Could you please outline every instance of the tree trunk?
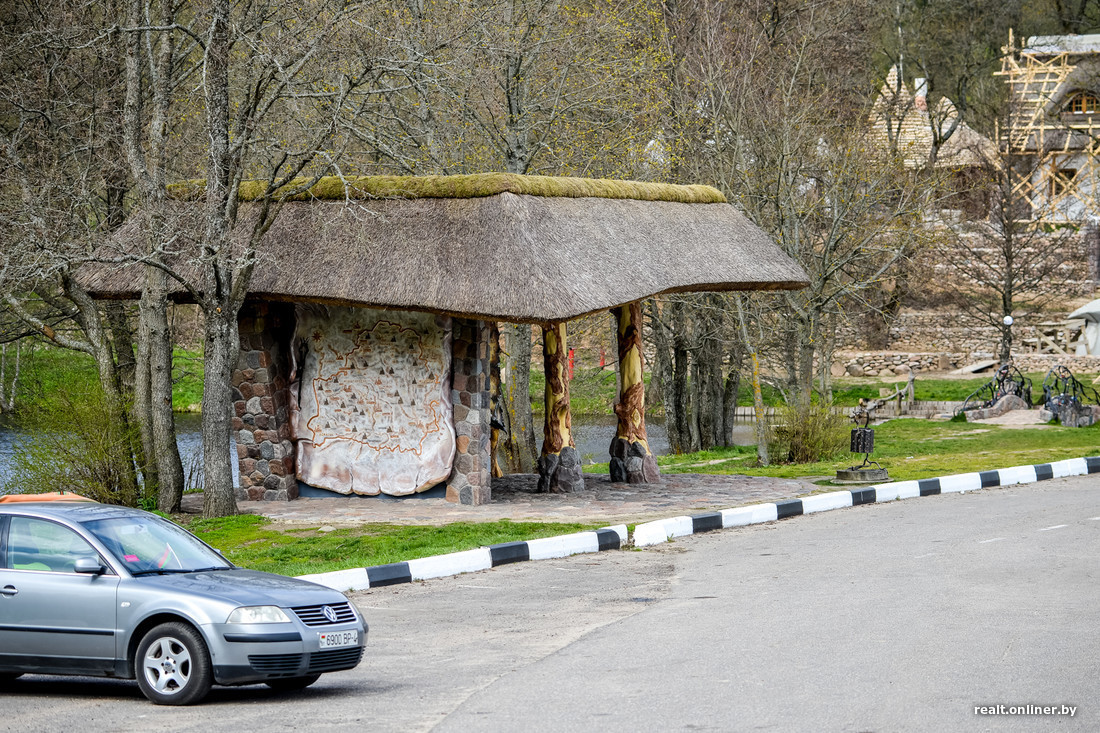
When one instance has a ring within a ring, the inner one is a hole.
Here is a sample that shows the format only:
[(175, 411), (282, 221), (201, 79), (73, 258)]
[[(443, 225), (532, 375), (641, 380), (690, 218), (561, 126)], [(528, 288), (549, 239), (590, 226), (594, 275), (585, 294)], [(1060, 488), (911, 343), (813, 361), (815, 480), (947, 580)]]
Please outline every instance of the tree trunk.
[(504, 324), (501, 329), (505, 344), (502, 372), (506, 433), (504, 449), (508, 471), (512, 473), (532, 473), (535, 469), (535, 439), (529, 391), (531, 360), (531, 326), (523, 324)]
[(152, 415), (150, 369), (150, 342), (145, 319), (139, 316), (138, 326), (137, 353), (135, 367), (133, 403), (131, 413), (140, 437), (141, 451), (137, 453), (138, 461), (142, 474), (145, 495), (159, 497), (160, 482)]
[(231, 374), (239, 355), (239, 338), (236, 311), (230, 313), (228, 309), (205, 309), (204, 328), (205, 334), (204, 383), (202, 433), (204, 476), (204, 494), (203, 517), (231, 516), (238, 512), (229, 453), (231, 438)]
[(1011, 354), (1013, 342), (1012, 331), (1012, 325), (1002, 323), (999, 328), (1000, 332), (1000, 351), (999, 356), (1001, 364), (1010, 364), (1012, 359)]
[(767, 428), (761, 389), (759, 360), (755, 349), (749, 346), (748, 350), (750, 355), (755, 421), (754, 427), (757, 447), (758, 462), (762, 466), (770, 465), (768, 450), (768, 441)]
[(673, 376), (671, 356), (671, 345), (656, 300), (650, 300), (648, 306), (650, 316), (651, 330), (654, 342), (654, 361), (651, 387), (657, 390), (665, 413), (665, 421), (670, 447), (678, 445), (680, 437), (676, 433), (676, 424), (672, 417), (672, 392)]
[(136, 364), (135, 359), (133, 334), (126, 311), (126, 302), (110, 301), (104, 306), (111, 334), (120, 383), (124, 394), (132, 395), (134, 388)]
[(145, 287), (140, 303), (142, 326), (140, 333), (148, 340), (142, 351), (148, 360), (149, 386), (148, 408), (151, 419), (152, 455), (157, 465), (157, 479), (158, 485), (157, 506), (160, 511), (174, 514), (179, 511), (183, 492), (184, 476), (176, 439), (172, 401), (172, 346), (167, 314), (167, 275), (157, 267), (147, 266)]
[(813, 362), (814, 362), (816, 335), (814, 322), (804, 322), (799, 324), (798, 334), (797, 367), (797, 382), (795, 392), (799, 404), (808, 407), (810, 403), (813, 389), (814, 375)]
[(687, 319), (683, 302), (676, 300), (670, 304), (672, 326), (672, 378), (669, 386), (670, 398), (666, 412), (666, 429), (669, 424), (674, 425), (674, 430), (669, 430), (670, 447), (674, 453), (681, 454), (690, 451), (690, 437), (687, 391), (689, 378), (689, 354), (687, 346)]
[(78, 319), (92, 349), (92, 355), (95, 360), (108, 417), (108, 423), (104, 428), (107, 434), (112, 463), (119, 482), (116, 488), (119, 503), (129, 506), (137, 506), (139, 502), (139, 487), (133, 459), (129, 421), (126, 412), (126, 401), (122, 394), (111, 342), (97, 306), (88, 294), (68, 277), (63, 277), (63, 284), (66, 294), (79, 310)]
[(725, 381), (722, 402), (722, 438), (721, 445), (728, 446), (732, 444), (732, 435), (736, 420), (736, 410), (741, 378), (741, 371), (744, 354), (740, 340), (734, 340), (728, 355), (727, 375)]
[(584, 484), (581, 465), (572, 434), (567, 371), (568, 348), (565, 322), (556, 322), (542, 327), (545, 380), (545, 409), (544, 438), (538, 465), (539, 480), (537, 489), (541, 492), (564, 493), (583, 490)]
[(620, 392), (614, 408), (618, 419), (616, 435), (610, 446), (610, 477), (612, 482), (651, 483), (659, 481), (659, 469), (648, 445), (645, 422), (644, 354), (641, 329), (642, 321), (641, 303), (637, 301), (628, 305), (613, 309), (612, 313), (617, 319), (617, 332)]

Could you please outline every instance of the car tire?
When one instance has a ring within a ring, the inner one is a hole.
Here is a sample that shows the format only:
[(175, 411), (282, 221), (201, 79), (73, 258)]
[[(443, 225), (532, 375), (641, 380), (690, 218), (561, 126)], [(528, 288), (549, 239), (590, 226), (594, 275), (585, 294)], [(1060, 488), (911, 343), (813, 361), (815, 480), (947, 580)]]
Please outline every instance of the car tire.
[(288, 692), (304, 689), (318, 680), (320, 676), (319, 674), (313, 674), (300, 677), (271, 679), (263, 683), (275, 691)]
[(197, 702), (207, 695), (212, 685), (212, 672), (210, 658), (205, 642), (194, 628), (182, 622), (170, 622), (155, 627), (146, 634), (138, 646), (134, 661), (135, 674), (141, 691), (152, 702), (162, 705), (187, 705)]

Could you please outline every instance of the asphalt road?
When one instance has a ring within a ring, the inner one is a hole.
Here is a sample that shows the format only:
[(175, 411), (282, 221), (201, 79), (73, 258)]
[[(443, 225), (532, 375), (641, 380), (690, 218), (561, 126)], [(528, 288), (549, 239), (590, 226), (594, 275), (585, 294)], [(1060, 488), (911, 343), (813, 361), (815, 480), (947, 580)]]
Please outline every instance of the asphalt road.
[[(1077, 477), (1021, 486), (863, 506), (683, 539), (657, 548), (520, 564), (475, 574), (353, 594), (371, 625), (367, 660), (355, 671), (331, 674), (301, 694), (278, 694), (261, 687), (215, 689), (205, 704), (183, 710), (146, 704), (134, 683), (31, 677), (15, 681), (0, 702), (0, 730), (184, 730), (569, 731), (605, 728), (644, 730), (911, 731), (1100, 730), (1100, 477)], [(991, 705), (1075, 707), (1075, 716), (976, 716), (974, 707)]]

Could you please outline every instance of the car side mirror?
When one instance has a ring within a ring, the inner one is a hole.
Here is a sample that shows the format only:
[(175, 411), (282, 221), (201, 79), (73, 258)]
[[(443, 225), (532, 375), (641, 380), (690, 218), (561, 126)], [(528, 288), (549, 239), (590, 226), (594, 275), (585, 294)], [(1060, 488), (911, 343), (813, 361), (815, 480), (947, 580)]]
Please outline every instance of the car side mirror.
[(100, 561), (94, 558), (82, 557), (76, 560), (74, 564), (74, 572), (80, 574), (87, 574), (100, 575), (106, 572), (106, 569)]

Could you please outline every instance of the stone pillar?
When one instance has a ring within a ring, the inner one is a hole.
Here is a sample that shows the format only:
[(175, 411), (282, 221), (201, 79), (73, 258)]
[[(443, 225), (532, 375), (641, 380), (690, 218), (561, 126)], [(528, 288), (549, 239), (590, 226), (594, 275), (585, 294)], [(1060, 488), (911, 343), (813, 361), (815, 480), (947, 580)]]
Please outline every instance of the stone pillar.
[(490, 439), (491, 432), (490, 377), (490, 324), (484, 321), (452, 318), (452, 398), (456, 436), (456, 457), (447, 484), (446, 497), (448, 501), (472, 505), (485, 504), (491, 502), (491, 462)]
[(584, 486), (583, 474), (572, 434), (567, 373), (567, 356), (566, 327), (564, 322), (556, 322), (542, 327), (545, 382), (545, 409), (544, 438), (538, 465), (538, 490), (561, 493), (583, 490)]
[(237, 500), (288, 500), (298, 498), (298, 488), (295, 469), (295, 452), (291, 437), (289, 417), (289, 346), (294, 326), (293, 307), (285, 304), (248, 302), (241, 310), (239, 317), (240, 352), (237, 366), (232, 375), (234, 410), (232, 426), (236, 436), (240, 476), (240, 485), (237, 492)]
[(612, 310), (618, 321), (617, 331), (620, 378), (620, 394), (614, 409), (618, 417), (617, 433), (610, 446), (610, 477), (612, 482), (643, 483), (653, 483), (659, 481), (659, 470), (655, 459), (649, 450), (645, 426), (644, 383), (644, 362), (641, 332), (641, 302), (635, 302)]

